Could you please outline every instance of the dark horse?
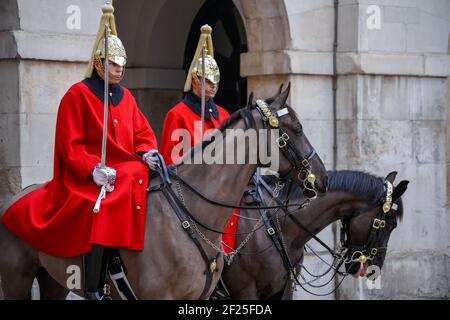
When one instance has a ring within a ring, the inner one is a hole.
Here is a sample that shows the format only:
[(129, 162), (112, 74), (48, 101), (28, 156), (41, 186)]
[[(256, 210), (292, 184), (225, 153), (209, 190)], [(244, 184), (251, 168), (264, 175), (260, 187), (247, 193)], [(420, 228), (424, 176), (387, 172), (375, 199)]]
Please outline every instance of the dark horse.
[[(223, 149), (236, 151), (235, 139), (226, 139), (229, 131), (224, 129), (238, 129), (245, 132), (267, 128), (269, 133), (279, 132), (277, 143), (282, 152), (274, 160), (278, 160), (280, 175), (288, 177), (303, 186), (307, 176), (314, 174), (316, 179), (312, 183), (313, 187), (320, 192), (324, 192), (327, 185), (327, 175), (323, 164), (304, 134), (300, 122), (292, 109), (285, 104), (289, 93), (290, 85), (286, 90), (265, 102), (260, 100), (253, 104), (234, 113), (219, 129), (225, 139), (213, 139), (196, 146), (183, 159), (183, 163), (175, 167), (176, 172), (171, 176), (172, 184), (165, 186), (162, 177), (156, 177), (150, 181), (149, 189), (164, 191), (149, 192), (147, 199), (149, 206), (146, 214), (145, 235), (145, 246), (143, 251), (133, 251), (120, 248), (119, 252), (128, 272), (128, 279), (137, 299), (203, 299), (209, 296), (217, 283), (223, 267), (223, 255), (216, 250), (221, 247), (221, 235), (210, 230), (222, 230), (233, 212), (229, 208), (218, 206), (203, 200), (208, 198), (220, 203), (237, 204), (258, 165), (269, 165), (261, 157), (260, 146), (267, 146), (271, 139), (271, 134), (259, 135), (257, 146), (241, 146), (247, 155), (256, 157), (257, 163), (246, 162), (242, 164), (187, 164), (185, 160), (194, 158), (208, 148), (218, 150)], [(32, 248), (0, 224), (0, 271), (3, 292), (6, 299), (28, 299), (33, 280), (37, 275), (41, 280), (40, 287), (52, 286), (55, 279), (63, 288), (67, 288), (68, 275), (67, 270), (74, 265), (82, 269), (82, 257), (63, 258), (48, 255)], [(185, 219), (181, 222), (166, 198), (167, 192), (178, 205)], [(72, 290), (79, 295), (83, 295), (83, 287)], [(42, 295), (43, 299), (52, 298), (52, 293)], [(19, 197), (28, 192), (29, 189), (22, 192)]]
[[(230, 266), (226, 265), (222, 277), (231, 299), (292, 299), (291, 289), (293, 280), (290, 275), (292, 270), (302, 259), (304, 246), (312, 237), (334, 221), (341, 220), (343, 224), (342, 235), (348, 239), (341, 239), (343, 247), (349, 248), (347, 252), (342, 258), (346, 259), (347, 273), (361, 275), (369, 265), (383, 266), (390, 234), (403, 214), (403, 209), (401, 197), (406, 190), (408, 181), (401, 181), (395, 188), (390, 189), (397, 173), (390, 173), (385, 179), (357, 171), (329, 171), (329, 187), (327, 193), (313, 201), (309, 206), (291, 211), (272, 210), (267, 216), (278, 238), (283, 237), (281, 252), (274, 243), (273, 238), (264, 227), (255, 231), (243, 248), (240, 254), (235, 255)], [(278, 197), (279, 202), (302, 202), (303, 196), (301, 190), (290, 184), (291, 191), (287, 183)], [(255, 221), (240, 219), (237, 234), (236, 248), (247, 237), (250, 230), (254, 229)], [(267, 205), (274, 196), (261, 186), (260, 194)], [(260, 214), (252, 210), (241, 210), (241, 215), (260, 219)], [(258, 195), (254, 185), (250, 192), (254, 199), (249, 201), (245, 196), (243, 201), (254, 202)], [(271, 184), (280, 183), (280, 180), (272, 177), (267, 183)]]

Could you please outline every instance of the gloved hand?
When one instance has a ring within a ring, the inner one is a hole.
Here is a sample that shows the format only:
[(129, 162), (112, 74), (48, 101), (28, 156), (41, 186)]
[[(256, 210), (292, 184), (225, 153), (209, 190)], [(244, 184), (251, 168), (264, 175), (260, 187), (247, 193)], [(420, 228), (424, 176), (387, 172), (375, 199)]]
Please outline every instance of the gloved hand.
[(150, 168), (150, 169), (154, 171), (160, 168), (160, 164), (159, 159), (157, 155), (159, 153), (158, 150), (154, 149), (152, 149), (143, 155), (143, 158)]
[(92, 173), (93, 179), (96, 184), (101, 187), (100, 192), (94, 207), (93, 211), (97, 214), (100, 210), (100, 204), (102, 200), (106, 197), (106, 193), (114, 191), (114, 185), (116, 178), (116, 170), (112, 168), (108, 167), (103, 167), (99, 162), (95, 167)]
[(110, 192), (111, 192), (116, 178), (116, 170), (112, 168), (108, 167), (102, 167), (101, 164), (97, 164), (94, 169), (92, 173), (93, 179), (96, 184), (101, 187), (105, 185), (107, 185), (110, 190), (106, 190)]

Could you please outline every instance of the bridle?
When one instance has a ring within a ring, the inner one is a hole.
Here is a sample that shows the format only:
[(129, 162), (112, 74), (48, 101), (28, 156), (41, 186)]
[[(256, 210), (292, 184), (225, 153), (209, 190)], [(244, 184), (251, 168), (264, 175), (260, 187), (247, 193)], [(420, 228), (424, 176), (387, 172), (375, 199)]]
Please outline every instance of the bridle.
[[(317, 154), (314, 148), (304, 157), (301, 154), (292, 142), (291, 143), (290, 137), (279, 125), (278, 118), (289, 113), (288, 108), (286, 107), (276, 112), (271, 112), (266, 102), (260, 99), (256, 99), (256, 108), (260, 113), (262, 117), (264, 129), (267, 129), (267, 125), (273, 129), (278, 129), (280, 134), (276, 141), (278, 147), (291, 165), (291, 167), (288, 173), (280, 177), (281, 179), (286, 180), (292, 179), (296, 174), (298, 179), (298, 180), (302, 182), (304, 189), (311, 191), (315, 195), (311, 197), (313, 198), (317, 197), (317, 192), (314, 184), (316, 180), (316, 177), (312, 170), (310, 163), (311, 159)], [(303, 131), (301, 133), (303, 136)]]
[[(341, 220), (341, 239), (337, 249), (333, 250), (322, 241), (314, 234), (290, 212), (283, 210), (290, 219), (301, 229), (305, 231), (329, 252), (333, 256), (334, 260), (327, 272), (322, 275), (322, 276), (332, 270), (337, 274), (345, 277), (349, 273), (340, 271), (339, 270), (342, 264), (351, 264), (350, 267), (355, 263), (359, 263), (363, 264), (370, 260), (372, 260), (378, 255), (385, 252), (387, 248), (381, 246), (387, 231), (387, 226), (392, 224), (391, 232), (397, 225), (397, 219), (395, 215), (398, 205), (392, 196), (393, 192), (393, 184), (385, 179), (384, 186), (384, 192), (380, 200), (367, 208), (356, 212), (351, 215)], [(352, 245), (347, 237), (349, 233), (349, 227), (352, 219), (378, 207), (380, 207), (378, 214), (373, 220), (371, 230), (365, 245)], [(297, 267), (293, 266), (286, 252), (278, 250), (282, 257), (285, 266), (290, 276), (290, 280), (298, 284), (307, 292), (313, 295), (324, 296), (332, 293), (322, 294), (317, 294), (308, 290), (297, 278), (299, 274)], [(272, 192), (269, 186), (261, 179), (261, 184), (268, 192)], [(351, 257), (346, 258), (349, 252), (352, 252)], [(338, 286), (332, 292), (336, 290), (342, 282), (343, 277)], [(391, 219), (394, 222), (390, 223)]]
[[(350, 258), (346, 259), (345, 263), (359, 263), (363, 264), (368, 261), (373, 260), (376, 256), (386, 252), (386, 248), (382, 246), (382, 242), (387, 231), (387, 226), (391, 224), (393, 230), (397, 224), (395, 213), (399, 205), (392, 199), (393, 187), (391, 182), (385, 180), (384, 185), (385, 191), (383, 197), (373, 205), (361, 211), (358, 211), (347, 217), (341, 220), (340, 246), (343, 250), (347, 250), (352, 253)], [(350, 224), (352, 219), (379, 206), (382, 206), (373, 221), (371, 229), (367, 240), (364, 245), (357, 245), (351, 244), (347, 236), (349, 233)], [(393, 220), (392, 224), (387, 222)]]

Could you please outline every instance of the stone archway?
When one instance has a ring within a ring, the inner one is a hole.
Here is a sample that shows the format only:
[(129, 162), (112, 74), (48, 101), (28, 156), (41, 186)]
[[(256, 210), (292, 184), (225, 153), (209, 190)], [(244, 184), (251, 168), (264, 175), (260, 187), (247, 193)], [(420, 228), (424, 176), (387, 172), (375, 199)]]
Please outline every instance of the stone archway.
[[(131, 89), (136, 98), (139, 105), (149, 120), (158, 138), (160, 133), (165, 115), (169, 109), (177, 103), (182, 97), (186, 72), (185, 53), (190, 32), (196, 17), (204, 4), (210, 2), (203, 0), (179, 1), (175, 0), (160, 0), (152, 1), (136, 0), (130, 8), (128, 1), (120, 0), (114, 1), (116, 21), (119, 35), (128, 51), (128, 65), (124, 81), (125, 86)], [(229, 1), (228, 6), (235, 6), (235, 13), (241, 21), (241, 27), (245, 44), (246, 44), (245, 20), (242, 16), (243, 9), (239, 0)], [(198, 39), (198, 30), (194, 40), (196, 46)], [(246, 97), (242, 97), (238, 101), (245, 101)], [(239, 62), (239, 54), (234, 62)], [(246, 96), (245, 90), (240, 94)], [(214, 32), (212, 41), (215, 41)], [(238, 67), (235, 72), (240, 72)]]
[(186, 45), (184, 59), (184, 69), (188, 70), (196, 49), (201, 26), (208, 23), (213, 29), (212, 35), (214, 46), (214, 57), (220, 67), (221, 78), (219, 90), (214, 99), (216, 103), (225, 108), (230, 114), (245, 105), (247, 94), (247, 79), (240, 77), (240, 54), (247, 51), (247, 38), (243, 21), (238, 9), (231, 0), (210, 0), (205, 2), (196, 15), (192, 23)]

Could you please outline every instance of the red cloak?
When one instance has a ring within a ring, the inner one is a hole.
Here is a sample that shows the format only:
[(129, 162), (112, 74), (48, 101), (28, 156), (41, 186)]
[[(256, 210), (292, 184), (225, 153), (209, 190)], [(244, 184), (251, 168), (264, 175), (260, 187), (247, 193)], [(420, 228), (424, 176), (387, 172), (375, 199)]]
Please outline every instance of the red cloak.
[(146, 211), (146, 190), (148, 179), (148, 166), (136, 153), (157, 149), (157, 142), (154, 134), (146, 119), (137, 106), (132, 94), (123, 86), (123, 96), (116, 106), (110, 103), (109, 110), (106, 165), (115, 169), (117, 173), (114, 191), (107, 194), (101, 203), (100, 212), (96, 214), (93, 210), (100, 189), (94, 182), (91, 175), (95, 165), (100, 162), (103, 124), (103, 103), (89, 88), (85, 83), (79, 82), (72, 86), (62, 99), (58, 110), (55, 137), (54, 164), (54, 177), (42, 187), (23, 196), (6, 211), (2, 218), (2, 222), (19, 237), (40, 251), (57, 256), (76, 256), (90, 251), (93, 244), (115, 247), (124, 247), (134, 250), (142, 250), (144, 245), (144, 235)]

